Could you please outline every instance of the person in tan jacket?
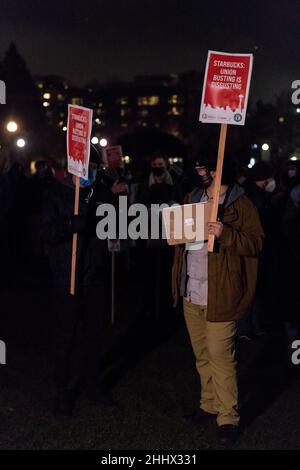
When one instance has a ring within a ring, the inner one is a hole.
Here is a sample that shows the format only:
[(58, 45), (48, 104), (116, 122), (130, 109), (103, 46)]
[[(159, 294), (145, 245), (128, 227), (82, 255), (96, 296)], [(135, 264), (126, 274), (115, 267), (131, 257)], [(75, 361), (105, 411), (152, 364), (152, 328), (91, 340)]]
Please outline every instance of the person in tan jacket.
[[(239, 422), (237, 381), (235, 351), (236, 322), (248, 313), (255, 293), (259, 252), (262, 248), (264, 235), (256, 208), (244, 194), (244, 189), (235, 183), (234, 167), (230, 159), (226, 158), (224, 162), (219, 204), (218, 222), (208, 224), (208, 232), (215, 235), (214, 251), (208, 254), (206, 242), (198, 247), (176, 246), (172, 275), (173, 293), (175, 305), (180, 294), (183, 298), (184, 315), (196, 361), (196, 366), (201, 380), (201, 392), (200, 407), (187, 419), (194, 422), (203, 422), (216, 415), (221, 445), (231, 444), (237, 439)], [(188, 203), (204, 202), (213, 198), (216, 164), (216, 159), (199, 159), (194, 167), (197, 187), (188, 195)]]

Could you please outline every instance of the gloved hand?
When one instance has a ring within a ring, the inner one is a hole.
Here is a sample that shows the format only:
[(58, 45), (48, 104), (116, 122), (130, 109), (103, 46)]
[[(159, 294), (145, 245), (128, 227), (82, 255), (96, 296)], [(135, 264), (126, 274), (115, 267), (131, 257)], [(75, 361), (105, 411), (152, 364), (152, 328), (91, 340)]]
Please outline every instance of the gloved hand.
[(68, 218), (66, 228), (67, 232), (72, 233), (79, 233), (83, 232), (86, 227), (86, 215), (80, 214), (78, 215), (72, 215), (72, 216)]

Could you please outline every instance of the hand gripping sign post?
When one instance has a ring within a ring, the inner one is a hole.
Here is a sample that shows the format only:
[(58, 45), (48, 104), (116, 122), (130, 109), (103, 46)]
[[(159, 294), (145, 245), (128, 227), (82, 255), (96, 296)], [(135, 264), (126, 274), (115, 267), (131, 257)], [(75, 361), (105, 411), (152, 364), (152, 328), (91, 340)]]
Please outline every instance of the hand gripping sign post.
[[(218, 151), (218, 158), (211, 216), (211, 221), (215, 222), (217, 218), (218, 207), (222, 173), (226, 140), (227, 128), (227, 124), (240, 125), (245, 125), (246, 112), (250, 85), (253, 61), (253, 54), (234, 54), (212, 51), (208, 51), (208, 56), (206, 66), (199, 120), (204, 123), (220, 123), (221, 127)], [(214, 235), (209, 235), (208, 244), (208, 251), (212, 253), (214, 245)]]
[[(90, 141), (92, 126), (92, 110), (90, 109), (79, 106), (68, 105), (67, 148), (68, 168), (68, 172), (76, 176), (74, 211), (74, 215), (79, 215), (79, 209), (80, 178), (87, 180), (88, 178), (88, 174), (90, 151)], [(72, 251), (72, 256), (71, 279), (70, 290), (71, 296), (75, 294), (76, 267), (77, 245), (77, 233), (73, 234)]]

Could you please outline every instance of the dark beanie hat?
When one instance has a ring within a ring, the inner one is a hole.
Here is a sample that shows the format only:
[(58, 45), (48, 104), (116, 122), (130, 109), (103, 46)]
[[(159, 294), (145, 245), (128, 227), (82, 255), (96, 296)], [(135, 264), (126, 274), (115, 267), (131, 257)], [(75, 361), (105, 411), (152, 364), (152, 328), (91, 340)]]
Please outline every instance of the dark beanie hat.
[(259, 161), (261, 162), (258, 162), (250, 169), (249, 174), (250, 179), (254, 181), (260, 181), (265, 180), (273, 176), (273, 171), (272, 167), (268, 162), (264, 161)]

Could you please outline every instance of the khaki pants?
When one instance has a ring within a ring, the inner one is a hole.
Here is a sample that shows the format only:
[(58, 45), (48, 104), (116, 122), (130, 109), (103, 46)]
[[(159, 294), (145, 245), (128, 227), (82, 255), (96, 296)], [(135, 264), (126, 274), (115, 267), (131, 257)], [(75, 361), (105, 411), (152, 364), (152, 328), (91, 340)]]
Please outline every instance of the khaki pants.
[(193, 304), (184, 299), (184, 315), (192, 346), (196, 359), (196, 365), (201, 381), (201, 393), (200, 408), (207, 412), (217, 415), (217, 424), (220, 426), (226, 424), (238, 425), (239, 417), (237, 409), (238, 403), (237, 378), (236, 373), (235, 348), (235, 344), (236, 322), (210, 322), (206, 320), (207, 307)]

